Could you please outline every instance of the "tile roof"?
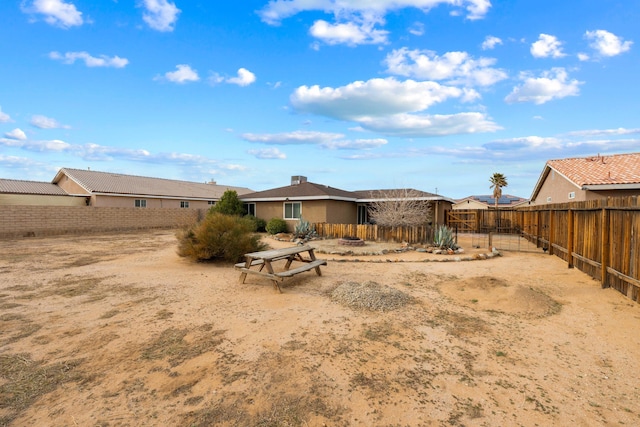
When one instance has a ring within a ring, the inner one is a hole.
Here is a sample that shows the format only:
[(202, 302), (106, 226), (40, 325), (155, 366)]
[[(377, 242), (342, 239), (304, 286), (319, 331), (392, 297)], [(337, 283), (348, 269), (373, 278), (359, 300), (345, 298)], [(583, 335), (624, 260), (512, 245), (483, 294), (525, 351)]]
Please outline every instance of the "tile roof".
[(87, 170), (64, 168), (58, 172), (53, 181), (55, 185), (65, 174), (88, 191), (94, 193), (120, 194), (173, 197), (199, 199), (219, 199), (226, 190), (235, 190), (239, 195), (251, 192), (249, 188), (218, 185), (214, 184), (164, 179)]
[(67, 196), (67, 193), (61, 188), (54, 184), (48, 182), (28, 181), (22, 180), (0, 179), (0, 193), (15, 194), (47, 195), (60, 196)]
[(241, 200), (266, 199), (274, 199), (278, 200), (288, 198), (293, 199), (297, 198), (312, 199), (345, 199), (355, 201), (359, 196), (355, 193), (324, 185), (308, 182), (302, 182), (302, 183), (241, 195)]
[(547, 165), (555, 170), (580, 187), (594, 185), (636, 184), (640, 183), (640, 153), (632, 153), (630, 154), (624, 154), (603, 156), (599, 155), (585, 158), (572, 158), (553, 160), (548, 161)]

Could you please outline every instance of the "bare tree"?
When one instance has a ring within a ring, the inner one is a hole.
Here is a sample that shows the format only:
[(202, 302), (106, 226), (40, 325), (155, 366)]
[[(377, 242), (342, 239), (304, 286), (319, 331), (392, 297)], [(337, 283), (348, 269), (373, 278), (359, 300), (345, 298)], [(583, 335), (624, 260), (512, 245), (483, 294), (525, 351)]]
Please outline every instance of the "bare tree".
[(395, 190), (384, 190), (376, 194), (375, 200), (370, 203), (368, 211), (370, 219), (377, 224), (383, 226), (415, 226), (424, 225), (431, 221), (432, 217), (432, 210), (430, 202), (426, 200), (422, 194), (416, 190), (410, 189), (397, 189)]

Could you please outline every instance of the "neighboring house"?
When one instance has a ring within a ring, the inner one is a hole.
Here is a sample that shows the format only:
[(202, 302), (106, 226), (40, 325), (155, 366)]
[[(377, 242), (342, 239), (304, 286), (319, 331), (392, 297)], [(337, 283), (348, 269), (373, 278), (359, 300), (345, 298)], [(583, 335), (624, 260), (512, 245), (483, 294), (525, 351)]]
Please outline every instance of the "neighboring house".
[(90, 205), (98, 207), (137, 207), (160, 208), (210, 208), (228, 190), (235, 190), (239, 195), (252, 192), (249, 188), (217, 185), (215, 182), (201, 183), (165, 179), (77, 169), (63, 168), (57, 174), (52, 182), (60, 187), (70, 195), (90, 197)]
[(610, 197), (620, 197), (640, 195), (640, 153), (631, 153), (605, 156), (598, 155), (590, 157), (549, 160), (546, 164), (536, 184), (531, 197), (531, 205), (592, 200)]
[[(355, 224), (363, 224), (368, 222), (367, 204), (379, 199), (390, 190), (369, 190), (353, 192), (343, 190), (325, 185), (309, 182), (305, 176), (292, 176), (291, 185), (253, 193), (240, 195), (240, 199), (244, 202), (248, 213), (267, 221), (275, 217), (290, 221), (288, 228), (292, 229), (301, 217), (312, 223)], [(438, 204), (433, 216), (439, 215), (440, 223), (444, 221), (444, 209), (451, 204), (452, 200), (431, 193), (419, 192), (422, 199)]]
[[(456, 201), (452, 206), (452, 210), (480, 210), (495, 209), (495, 198), (491, 195), (473, 195)], [(514, 208), (528, 203), (528, 200), (517, 196), (507, 195), (502, 195), (498, 200), (498, 208)]]
[(68, 195), (63, 189), (56, 185), (48, 182), (27, 181), (23, 180), (0, 179), (0, 205), (36, 205), (59, 206), (85, 206), (87, 202), (87, 197), (73, 197)]
[(179, 208), (191, 208), (208, 209), (228, 190), (236, 191), (239, 195), (252, 192), (249, 188), (218, 185), (214, 182), (200, 183), (121, 174), (108, 172), (64, 168), (59, 170), (51, 183), (28, 181), (0, 180), (0, 204), (81, 205), (100, 207)]

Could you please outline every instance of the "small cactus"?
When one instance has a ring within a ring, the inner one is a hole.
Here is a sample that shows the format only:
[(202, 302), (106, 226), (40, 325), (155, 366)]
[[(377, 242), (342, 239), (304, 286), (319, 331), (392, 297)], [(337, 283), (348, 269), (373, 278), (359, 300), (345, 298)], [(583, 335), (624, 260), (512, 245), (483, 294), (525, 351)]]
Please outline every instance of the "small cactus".
[(305, 220), (301, 217), (298, 223), (295, 227), (294, 232), (296, 238), (305, 239), (309, 239), (316, 236), (316, 229), (312, 226), (310, 222)]

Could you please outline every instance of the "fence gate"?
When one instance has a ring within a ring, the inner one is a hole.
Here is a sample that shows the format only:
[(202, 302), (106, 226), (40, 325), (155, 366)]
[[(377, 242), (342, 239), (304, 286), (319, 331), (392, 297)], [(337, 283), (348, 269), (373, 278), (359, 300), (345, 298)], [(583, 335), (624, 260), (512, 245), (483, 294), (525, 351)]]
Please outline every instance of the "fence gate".
[(459, 232), (475, 232), (478, 227), (478, 212), (474, 210), (450, 210), (446, 212), (446, 225), (455, 230)]

